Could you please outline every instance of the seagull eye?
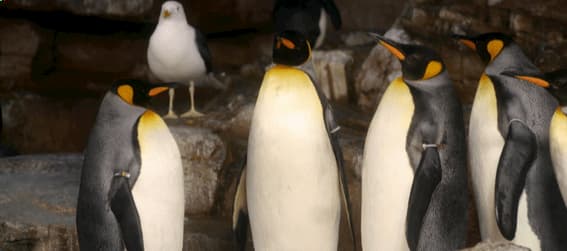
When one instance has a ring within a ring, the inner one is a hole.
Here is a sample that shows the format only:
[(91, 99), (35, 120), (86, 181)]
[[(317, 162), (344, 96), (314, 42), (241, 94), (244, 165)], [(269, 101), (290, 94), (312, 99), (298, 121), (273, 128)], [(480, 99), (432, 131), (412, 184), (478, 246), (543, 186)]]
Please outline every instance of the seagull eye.
[(176, 9), (178, 12), (180, 7), (179, 8), (179, 5)]

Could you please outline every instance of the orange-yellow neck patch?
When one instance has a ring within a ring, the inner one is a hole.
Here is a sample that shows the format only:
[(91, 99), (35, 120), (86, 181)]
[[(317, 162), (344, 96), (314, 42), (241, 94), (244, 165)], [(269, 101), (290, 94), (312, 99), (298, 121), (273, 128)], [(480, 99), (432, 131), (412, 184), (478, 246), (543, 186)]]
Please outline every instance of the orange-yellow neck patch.
[(496, 39), (498, 40), (493, 40), (488, 43), (487, 46), (487, 50), (490, 55), (491, 59), (491, 61), (500, 53), (504, 46), (504, 44), (502, 40), (500, 40)]
[(437, 61), (434, 60), (429, 62), (426, 68), (426, 70), (422, 79), (426, 80), (436, 76), (443, 70), (443, 67), (441, 62)]
[(146, 143), (156, 139), (153, 137), (159, 137), (164, 134), (158, 133), (162, 130), (168, 130), (167, 126), (160, 116), (153, 111), (147, 110), (140, 117), (137, 126), (138, 142), (143, 153), (148, 146)]
[(134, 91), (133, 88), (129, 85), (122, 85), (117, 88), (117, 92), (120, 97), (126, 102), (129, 104), (133, 104)]

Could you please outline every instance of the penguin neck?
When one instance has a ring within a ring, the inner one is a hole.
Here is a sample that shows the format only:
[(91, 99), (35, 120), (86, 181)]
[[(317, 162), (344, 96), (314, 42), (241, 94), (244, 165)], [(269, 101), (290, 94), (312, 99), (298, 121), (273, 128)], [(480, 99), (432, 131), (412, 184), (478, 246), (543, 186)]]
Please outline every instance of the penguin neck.
[(435, 120), (442, 119), (447, 113), (446, 109), (451, 109), (457, 107), (460, 109), (460, 103), (453, 85), (450, 80), (446, 71), (435, 77), (427, 80), (413, 81), (405, 81), (408, 85), (413, 98), (416, 109), (425, 114), (434, 114)]
[(439, 92), (443, 92), (443, 90), (453, 88), (449, 77), (447, 71), (443, 71), (443, 72), (436, 76), (432, 78), (424, 80), (409, 80), (403, 79), (403, 81), (413, 88), (418, 89), (425, 92), (430, 92), (434, 94)]
[[(97, 119), (105, 119), (110, 120), (120, 118), (132, 118), (137, 119), (140, 115), (146, 111), (146, 109), (142, 107), (137, 106), (128, 104), (117, 95), (112, 92), (107, 92), (104, 98), (100, 107)], [(106, 116), (103, 118), (99, 116)]]
[(514, 43), (511, 43), (504, 48), (503, 48), (501, 52), (497, 55), (495, 59), (488, 64), (485, 70), (486, 74), (491, 75), (497, 75), (502, 72), (508, 69), (532, 69), (537, 71), (537, 67), (533, 64), (518, 45)]
[(280, 69), (284, 70), (282, 69), (288, 69), (295, 68), (297, 67), (281, 64), (273, 64), (275, 65), (271, 68), (274, 69)]

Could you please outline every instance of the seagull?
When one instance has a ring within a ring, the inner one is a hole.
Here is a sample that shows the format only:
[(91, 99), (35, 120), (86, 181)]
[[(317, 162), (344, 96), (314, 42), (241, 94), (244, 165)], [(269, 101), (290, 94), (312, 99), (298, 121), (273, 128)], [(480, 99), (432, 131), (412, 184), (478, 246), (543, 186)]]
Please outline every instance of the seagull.
[[(197, 117), (204, 115), (195, 109), (194, 101), (195, 81), (204, 79), (211, 71), (211, 55), (206, 42), (205, 36), (195, 28), (188, 24), (182, 4), (176, 1), (166, 1), (162, 5), (158, 24), (150, 38), (147, 56), (149, 67), (153, 74), (159, 79), (164, 82), (168, 82), (189, 83), (190, 101), (190, 107), (189, 111), (181, 115), (182, 118)], [(173, 112), (173, 105), (174, 91), (173, 88), (169, 90), (169, 107), (167, 115), (163, 118), (170, 119), (174, 119), (179, 117)]]

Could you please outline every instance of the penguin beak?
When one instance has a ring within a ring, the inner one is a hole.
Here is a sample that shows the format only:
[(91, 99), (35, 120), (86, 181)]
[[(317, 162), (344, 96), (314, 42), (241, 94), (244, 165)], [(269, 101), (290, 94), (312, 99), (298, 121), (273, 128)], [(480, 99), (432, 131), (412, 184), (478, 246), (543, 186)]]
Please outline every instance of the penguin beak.
[(476, 45), (473, 40), (469, 37), (462, 35), (454, 34), (453, 33), (452, 38), (457, 40), (462, 44), (476, 51)]
[(176, 88), (180, 84), (173, 82), (169, 83), (162, 83), (155, 86), (149, 89), (148, 95), (149, 97), (153, 97), (158, 95), (170, 89), (171, 88)]
[(164, 9), (163, 15), (165, 18), (169, 17), (171, 15), (171, 11), (170, 13), (167, 9), (165, 11)]
[(148, 96), (149, 95), (151, 97), (155, 96), (165, 91), (169, 90), (169, 87), (157, 87), (150, 89)]
[(405, 60), (405, 56), (404, 52), (398, 47), (402, 47), (399, 44), (380, 35), (373, 33), (371, 35), (378, 39), (378, 43), (379, 43), (387, 49), (397, 58), (401, 61)]
[(501, 73), (503, 75), (511, 77), (522, 80), (527, 81), (538, 86), (545, 88), (549, 88), (550, 86), (549, 82), (545, 80), (543, 76), (528, 75), (514, 72), (510, 71), (506, 71)]

